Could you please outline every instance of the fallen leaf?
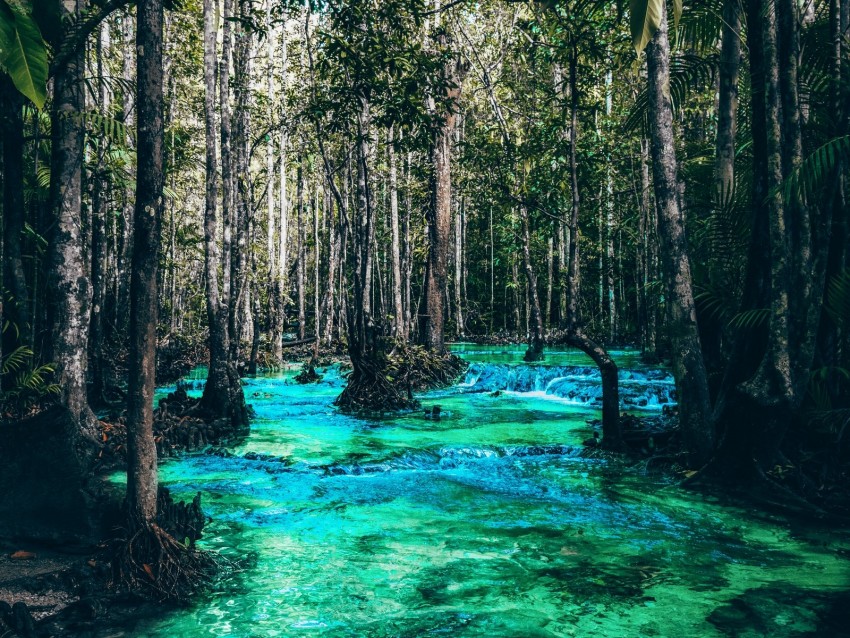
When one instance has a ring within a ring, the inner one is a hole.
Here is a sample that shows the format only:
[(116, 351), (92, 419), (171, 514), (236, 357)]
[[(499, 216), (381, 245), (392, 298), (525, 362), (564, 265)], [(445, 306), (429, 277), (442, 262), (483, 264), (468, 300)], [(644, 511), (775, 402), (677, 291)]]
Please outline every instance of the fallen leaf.
[(153, 572), (152, 567), (148, 564), (143, 564), (143, 568), (152, 581), (155, 581), (156, 579)]
[(22, 550), (19, 550), (11, 554), (10, 558), (17, 560), (28, 560), (37, 558), (37, 555), (35, 553)]

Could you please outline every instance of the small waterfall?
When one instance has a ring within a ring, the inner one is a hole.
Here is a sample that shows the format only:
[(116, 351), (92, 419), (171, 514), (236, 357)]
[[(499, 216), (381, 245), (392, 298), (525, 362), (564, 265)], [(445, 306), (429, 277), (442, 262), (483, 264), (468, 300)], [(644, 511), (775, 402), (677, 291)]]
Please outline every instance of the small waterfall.
[[(585, 366), (518, 365), (473, 363), (469, 368), (461, 388), (467, 392), (487, 392), (504, 391), (522, 394), (533, 393), (537, 396), (562, 400), (571, 404), (597, 408), (602, 406), (601, 376), (597, 368)], [(676, 404), (674, 380), (668, 371), (657, 369), (631, 369), (620, 371), (620, 394), (621, 404), (624, 409), (639, 410), (660, 410), (666, 405)]]

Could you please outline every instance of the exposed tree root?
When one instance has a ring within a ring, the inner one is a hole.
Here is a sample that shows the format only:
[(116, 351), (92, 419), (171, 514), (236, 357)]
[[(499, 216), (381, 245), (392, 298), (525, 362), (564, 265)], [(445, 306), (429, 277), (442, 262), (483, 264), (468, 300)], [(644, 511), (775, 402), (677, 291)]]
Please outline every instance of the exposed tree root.
[(374, 357), (352, 360), (352, 371), (348, 376), (348, 383), (335, 403), (343, 409), (358, 412), (388, 412), (412, 409), (418, 407), (419, 403), (413, 396), (412, 392), (448, 386), (465, 370), (468, 364), (462, 359), (451, 353), (438, 354), (422, 346), (412, 345), (397, 341), (389, 354), (380, 354)]
[(719, 487), (763, 508), (795, 516), (802, 515), (819, 519), (835, 518), (835, 515), (828, 512), (763, 471), (754, 458), (734, 472), (725, 471), (719, 457), (715, 457), (705, 466), (680, 483), (684, 487), (700, 489), (705, 488)]
[(297, 384), (306, 384), (317, 383), (322, 380), (322, 376), (317, 373), (315, 369), (316, 361), (314, 358), (307, 362), (302, 369), (293, 379)]
[(532, 340), (528, 348), (524, 354), (523, 360), (526, 362), (537, 362), (544, 359), (544, 345), (542, 340)]
[(390, 376), (399, 383), (414, 390), (424, 390), (450, 386), (465, 371), (469, 363), (452, 353), (438, 354), (422, 346), (407, 344), (398, 340), (389, 356), (387, 369)]
[(344, 410), (356, 412), (388, 412), (412, 409), (418, 406), (418, 402), (413, 398), (410, 384), (406, 387), (395, 382), (388, 374), (386, 359), (380, 360), (363, 360), (352, 362), (353, 367), (352, 371), (348, 376), (346, 387), (334, 403)]
[(158, 601), (185, 602), (195, 594), (208, 588), (214, 581), (224, 564), (221, 558), (207, 552), (200, 551), (191, 546), (180, 543), (155, 523), (141, 526), (123, 538), (113, 542), (111, 586), (116, 590), (134, 593)]

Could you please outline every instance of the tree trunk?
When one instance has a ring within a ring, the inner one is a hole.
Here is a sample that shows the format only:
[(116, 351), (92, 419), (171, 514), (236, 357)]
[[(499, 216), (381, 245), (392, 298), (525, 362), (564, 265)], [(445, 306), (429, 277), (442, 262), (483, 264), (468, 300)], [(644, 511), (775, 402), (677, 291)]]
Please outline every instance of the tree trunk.
[[(275, 157), (275, 136), (272, 129), (268, 134), (266, 166), (267, 232), (268, 280), (270, 284), (267, 311), (271, 359), (278, 363), (282, 357), (282, 331), (279, 299), (280, 295), (280, 283), (276, 262), (277, 250), (275, 241), (277, 217), (275, 197), (276, 184)], [(275, 116), (275, 83), (274, 79), (276, 38), (275, 28), (272, 22), (272, 14), (273, 4), (272, 0), (267, 0), (265, 20), (267, 33), (267, 70), (268, 115), (270, 126), (274, 126)]]
[(741, 42), (740, 38), (741, 24), (738, 0), (724, 0), (719, 73), (719, 90), (716, 144), (716, 176), (717, 202), (721, 207), (732, 198), (735, 186), (735, 146), (737, 125), (738, 81), (741, 52)]
[(554, 315), (553, 308), (553, 294), (555, 279), (555, 271), (557, 267), (557, 262), (554, 238), (551, 234), (547, 239), (547, 271), (546, 302), (542, 309), (544, 314), (544, 324), (549, 331), (552, 328)]
[[(235, 105), (232, 140), (235, 163), (235, 205), (233, 209), (233, 225), (236, 235), (232, 248), (231, 267), (230, 326), (230, 357), (238, 366), (245, 328), (250, 315), (248, 259), (253, 208), (251, 201), (249, 152), (250, 136), (250, 84), (252, 45), (252, 30), (241, 22), (236, 22), (234, 57), (234, 75)], [(240, 20), (249, 20), (249, 9), (247, 0), (238, 0), (238, 11)]]
[(580, 264), (578, 222), (581, 200), (579, 191), (577, 157), (579, 95), (577, 88), (577, 71), (578, 53), (574, 45), (572, 50), (569, 73), (570, 103), (570, 118), (569, 157), (571, 188), (571, 209), (568, 225), (569, 235), (567, 281), (567, 304), (565, 318), (566, 342), (587, 354), (596, 364), (600, 370), (602, 385), (602, 426), (603, 430), (602, 445), (606, 449), (618, 451), (624, 449), (619, 419), (619, 389), (617, 365), (604, 348), (585, 335), (582, 329), (579, 316), (580, 280), (579, 272)]
[(413, 247), (411, 233), (411, 223), (412, 201), (410, 181), (412, 155), (409, 151), (407, 155), (405, 209), (403, 221), (404, 251), (402, 267), (404, 281), (403, 288), (404, 318), (404, 333), (406, 339), (411, 339), (411, 330), (414, 330), (412, 304), (412, 280), (413, 264), (412, 253)]
[[(274, 300), (277, 305), (276, 312), (279, 324), (279, 332), (274, 335), (273, 346), (273, 351), (276, 360), (280, 360), (282, 356), (282, 339), (287, 325), (287, 321), (285, 312), (289, 289), (288, 274), (288, 260), (289, 202), (287, 190), (287, 157), (288, 133), (285, 127), (281, 130), (280, 153), (280, 217), (278, 245), (278, 270), (277, 274), (278, 290)], [(286, 23), (285, 13), (281, 30), (282, 94), (285, 95), (288, 87), (288, 48)]]
[(321, 249), (319, 229), (319, 184), (317, 180), (315, 187), (313, 217), (314, 268), (314, 289), (313, 293), (314, 299), (314, 328), (317, 345), (321, 339), (321, 319), (320, 296), (320, 278), (321, 256)]
[(529, 346), (524, 356), (524, 360), (529, 362), (538, 361), (543, 358), (544, 337), (542, 317), (537, 286), (537, 280), (531, 255), (529, 214), (526, 205), (520, 205), (520, 218), (522, 230), (522, 254), (528, 292), (527, 298), (528, 302), (528, 324)]
[(296, 250), (297, 254), (296, 279), (298, 306), (298, 325), (299, 339), (304, 339), (306, 335), (306, 307), (305, 274), (306, 269), (304, 264), (306, 252), (305, 248), (304, 193), (305, 184), (304, 169), (304, 158), (302, 154), (298, 159), (297, 180), (297, 243)]
[[(606, 190), (605, 259), (605, 274), (607, 293), (608, 327), (608, 341), (610, 345), (616, 344), (617, 334), (617, 315), (615, 291), (615, 272), (614, 268), (615, 256), (614, 244), (615, 218), (613, 178), (610, 154), (608, 153), (606, 165)], [(605, 107), (606, 119), (610, 119), (612, 107), (612, 73), (610, 69), (606, 74), (605, 82), (606, 86), (606, 96)]]
[[(125, 188), (122, 206), (122, 219), (121, 240), (118, 256), (117, 274), (118, 286), (115, 321), (118, 333), (123, 339), (126, 335), (127, 326), (129, 319), (129, 298), (130, 264), (132, 252), (134, 201), (133, 187), (129, 185)], [(135, 75), (135, 69), (133, 17), (127, 14), (122, 20), (122, 41), (123, 45), (122, 72), (122, 79), (126, 87), (132, 85)], [(132, 91), (124, 88), (122, 98), (123, 123), (128, 132), (126, 143), (129, 150), (134, 142), (133, 136), (128, 133), (133, 129), (135, 118), (135, 99)]]
[(462, 300), (463, 296), (462, 288), (463, 280), (463, 253), (464, 249), (463, 240), (463, 212), (462, 208), (463, 200), (457, 207), (454, 226), (455, 234), (455, 275), (454, 279), (455, 309), (455, 319), (457, 327), (457, 335), (462, 338), (465, 334), (465, 330), (463, 308)]
[[(229, 418), (234, 425), (244, 425), (246, 421), (244, 394), (236, 369), (229, 357), (230, 344), (229, 323), (229, 261), (226, 256), (221, 270), (223, 280), (220, 287), (218, 274), (223, 254), (229, 253), (229, 225), (226, 218), (230, 211), (228, 177), (223, 173), (223, 194), (224, 240), (222, 252), (218, 246), (217, 179), (217, 135), (215, 118), (216, 80), (216, 47), (217, 37), (215, 0), (204, 0), (204, 56), (206, 164), (204, 232), (205, 242), (205, 274), (207, 286), (207, 313), (209, 329), (209, 347), (210, 355), (208, 375), (201, 401), (202, 408), (214, 418)], [(220, 86), (222, 120), (220, 129), (223, 167), (227, 155), (229, 164), (229, 90)], [(225, 20), (220, 81), (227, 84), (229, 74), (230, 22)], [(227, 6), (224, 18), (228, 17), (231, 5)]]
[(402, 301), (401, 255), (399, 221), (397, 173), (394, 133), (394, 129), (391, 125), (388, 135), (388, 147), (390, 206), (392, 270), (393, 324), (393, 332), (395, 336), (403, 341), (407, 339)]
[(643, 248), (643, 268), (641, 286), (641, 292), (643, 297), (642, 306), (645, 319), (645, 331), (643, 345), (643, 351), (652, 356), (657, 356), (656, 320), (657, 305), (657, 297), (655, 291), (649, 286), (655, 283), (657, 271), (657, 242), (656, 213), (653, 205), (649, 172), (649, 143), (644, 137), (641, 141), (641, 167), (640, 171), (641, 179), (641, 192), (640, 201), (643, 230), (640, 240)]
[(156, 333), (158, 314), (158, 275), (164, 179), (163, 164), (163, 80), (162, 54), (163, 10), (162, 0), (141, 0), (138, 9), (136, 44), (137, 56), (137, 123), (138, 163), (130, 296), (130, 343), (128, 389), (127, 446), (127, 500), (130, 524), (140, 529), (155, 524), (157, 511), (157, 455), (153, 432), (153, 396), (155, 387)]
[(23, 97), (6, 76), (1, 76), (0, 83), (1, 98), (0, 113), (3, 138), (3, 237), (5, 248), (3, 259), (3, 284), (12, 296), (12, 302), (4, 306), (5, 318), (14, 324), (15, 329), (5, 331), (7, 338), (19, 334), (17, 341), (23, 344), (28, 343), (32, 328), (30, 312), (29, 296), (21, 247), (24, 240), (25, 207), (24, 190), (24, 144)]
[[(451, 103), (440, 116), (440, 120), (433, 132), (431, 151), (432, 172), (430, 189), (431, 200), (428, 212), (428, 234), (429, 244), (426, 263), (425, 312), (421, 315), (420, 338), (429, 349), (442, 354), (445, 350), (444, 319), (444, 298), (447, 288), (446, 262), (448, 253), (452, 206), (451, 165), (451, 140), (457, 116), (457, 101), (460, 97), (464, 70), (457, 60), (449, 60), (442, 71), (447, 84), (447, 97)], [(439, 45), (444, 48), (450, 44), (446, 33), (439, 36)], [(435, 112), (434, 100), (429, 98), (429, 111)]]
[[(92, 233), (91, 260), (92, 304), (89, 342), (91, 390), (90, 395), (95, 402), (101, 400), (105, 382), (104, 337), (104, 319), (103, 314), (106, 295), (107, 239), (106, 235), (107, 193), (108, 184), (105, 178), (106, 139), (99, 138), (96, 144), (96, 164), (95, 173), (92, 177)], [(108, 113), (109, 106), (104, 78), (103, 51), (103, 39), (106, 29), (101, 25), (96, 42), (96, 59), (98, 95), (97, 107), (101, 113)]]
[[(787, 214), (779, 189), (783, 179), (782, 160), (783, 141), (782, 136), (782, 115), (777, 24), (777, 12), (769, 6), (763, 22), (763, 34), (765, 66), (766, 143), (768, 239), (770, 261), (769, 288), (770, 319), (767, 334), (767, 349), (755, 376), (744, 384), (744, 392), (766, 411), (765, 420), (756, 444), (773, 445), (764, 437), (776, 435), (780, 440), (775, 444), (777, 449), (787, 425), (787, 413), (791, 407), (794, 387), (790, 369), (789, 336), (789, 296), (791, 275), (788, 252), (789, 248), (787, 234), (788, 223)], [(773, 459), (764, 459), (764, 465), (771, 463)]]
[(330, 247), (329, 252), (327, 284), (325, 298), (325, 327), (324, 334), (326, 343), (330, 344), (333, 340), (333, 335), (335, 308), (334, 302), (337, 273), (341, 268), (340, 249), (340, 233), (339, 224), (335, 219), (331, 200), (328, 190), (324, 188), (325, 198), (325, 209), (329, 225)]
[(661, 255), (666, 282), (670, 335), (673, 354), (673, 368), (679, 400), (679, 416), (684, 439), (694, 465), (701, 465), (707, 461), (713, 450), (713, 426), (711, 419), (708, 381), (699, 338), (684, 223), (679, 197), (677, 165), (670, 93), (670, 55), (667, 27), (666, 9), (663, 9), (660, 28), (647, 47), (651, 147), (655, 196), (658, 213), (658, 225), (662, 251)]
[[(72, 423), (79, 423), (80, 431), (71, 435), (79, 443), (81, 437), (95, 443), (99, 438), (95, 419), (87, 400), (87, 377), (88, 337), (91, 295), (90, 282), (86, 275), (82, 235), (82, 172), (84, 148), (84, 134), (80, 118), (85, 106), (84, 93), (84, 52), (80, 51), (72, 54), (65, 65), (55, 71), (52, 111), (52, 163), (49, 201), (52, 215), (48, 252), (49, 256), (48, 281), (48, 312), (52, 329), (51, 351), (47, 358), (56, 364), (55, 380), (60, 388), (59, 404), (70, 413)], [(67, 17), (85, 9), (77, 0), (63, 0), (63, 16)], [(77, 444), (75, 452), (84, 456), (92, 451), (90, 446)]]

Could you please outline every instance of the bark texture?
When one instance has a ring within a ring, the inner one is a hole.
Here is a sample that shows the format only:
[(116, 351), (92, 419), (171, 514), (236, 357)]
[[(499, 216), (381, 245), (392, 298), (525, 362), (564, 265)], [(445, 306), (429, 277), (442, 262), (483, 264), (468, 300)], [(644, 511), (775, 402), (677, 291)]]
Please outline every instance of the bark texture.
[(673, 368), (679, 400), (680, 422), (685, 442), (695, 465), (703, 465), (713, 452), (714, 441), (707, 373), (705, 368), (699, 336), (685, 232), (684, 217), (681, 206), (670, 91), (670, 52), (665, 9), (662, 15), (661, 26), (647, 47), (650, 135), (655, 197), (658, 215), (658, 228), (661, 247), (661, 258), (666, 285), (671, 345), (673, 354)]
[(127, 462), (128, 468), (127, 501), (130, 524), (140, 528), (152, 526), (156, 522), (158, 477), (156, 448), (153, 432), (153, 397), (155, 381), (158, 309), (158, 278), (163, 202), (164, 173), (163, 168), (163, 0), (141, 0), (138, 7), (137, 30), (137, 118), (138, 162), (130, 300), (130, 345), (127, 424)]
[[(58, 402), (71, 414), (71, 422), (79, 423), (79, 431), (70, 434), (76, 453), (82, 456), (92, 455), (99, 437), (95, 419), (87, 400), (87, 377), (88, 339), (91, 298), (91, 288), (83, 253), (82, 170), (84, 146), (84, 132), (81, 127), (80, 115), (85, 108), (84, 89), (84, 58), (82, 50), (68, 56), (66, 63), (54, 71), (54, 96), (51, 113), (52, 138), (51, 179), (49, 201), (51, 214), (48, 253), (48, 310), (52, 338), (49, 358), (56, 366), (55, 378), (62, 391)], [(63, 16), (69, 18), (84, 8), (79, 1), (65, 0), (62, 5)]]

